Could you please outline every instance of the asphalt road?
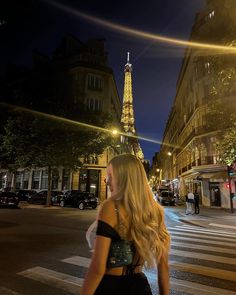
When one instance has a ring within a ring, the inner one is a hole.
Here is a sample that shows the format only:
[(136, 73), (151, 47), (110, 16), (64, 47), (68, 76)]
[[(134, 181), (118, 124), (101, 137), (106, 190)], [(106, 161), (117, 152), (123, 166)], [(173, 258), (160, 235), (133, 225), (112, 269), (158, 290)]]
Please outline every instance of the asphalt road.
[[(26, 295), (71, 294), (79, 294), (79, 288), (87, 268), (91, 254), (85, 238), (85, 233), (90, 224), (94, 221), (97, 214), (97, 210), (87, 210), (81, 211), (77, 209), (53, 207), (49, 209), (35, 206), (34, 208), (24, 207), (20, 209), (0, 209), (0, 295), (17, 295), (22, 294)], [(202, 294), (208, 294), (236, 295), (236, 234), (227, 233), (222, 230), (214, 230), (183, 223), (179, 220), (177, 212), (178, 208), (167, 207), (165, 211), (167, 225), (172, 237), (172, 248), (170, 257), (171, 294)], [(156, 283), (156, 270), (146, 272), (153, 290), (153, 294), (157, 294)]]

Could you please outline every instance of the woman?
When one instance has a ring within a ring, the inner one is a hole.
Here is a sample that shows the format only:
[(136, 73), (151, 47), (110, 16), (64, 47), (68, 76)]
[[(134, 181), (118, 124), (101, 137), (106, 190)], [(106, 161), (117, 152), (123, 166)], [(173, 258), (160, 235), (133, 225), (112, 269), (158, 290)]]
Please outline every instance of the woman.
[[(157, 264), (159, 291), (161, 295), (169, 295), (168, 253), (169, 249), (170, 238), (164, 223), (164, 215), (162, 207), (154, 200), (153, 195), (147, 181), (146, 174), (142, 164), (136, 157), (130, 154), (125, 154), (113, 158), (110, 162), (107, 168), (107, 183), (111, 192), (111, 197), (103, 203), (98, 216), (98, 224), (97, 233), (92, 260), (83, 285), (81, 295), (133, 295), (145, 295), (152, 294), (146, 276), (141, 272), (144, 265), (149, 268)], [(133, 260), (130, 265), (123, 265), (119, 267), (108, 267), (108, 263), (111, 259), (109, 251), (112, 243), (116, 241), (117, 237), (130, 242), (134, 244), (133, 253)]]

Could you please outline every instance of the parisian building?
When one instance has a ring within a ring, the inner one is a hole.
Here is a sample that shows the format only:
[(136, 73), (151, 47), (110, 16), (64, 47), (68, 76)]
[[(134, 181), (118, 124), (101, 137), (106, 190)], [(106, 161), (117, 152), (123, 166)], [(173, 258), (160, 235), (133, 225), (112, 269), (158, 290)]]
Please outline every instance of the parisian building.
[[(24, 99), (29, 99), (29, 105), (33, 108), (42, 95), (47, 96), (50, 92), (50, 101), (55, 99), (57, 103), (61, 102), (62, 106), (66, 102), (70, 102), (75, 110), (77, 105), (83, 104), (86, 109), (93, 111), (100, 110), (111, 115), (113, 120), (111, 128), (121, 129), (121, 103), (112, 69), (108, 66), (108, 55), (104, 47), (104, 40), (98, 39), (94, 39), (83, 42), (72, 35), (67, 35), (62, 41), (60, 45), (53, 53), (51, 58), (35, 51), (34, 56), (34, 64), (33, 69), (19, 72), (14, 78), (8, 81), (9, 87), (12, 91), (9, 102), (14, 96), (14, 103), (20, 102), (25, 93), (22, 89), (25, 89), (29, 84), (33, 85), (33, 94)], [(89, 191), (93, 193), (103, 201), (107, 196), (107, 189), (105, 183), (106, 171), (106, 167), (111, 158), (118, 152), (115, 148), (108, 147), (102, 155), (91, 155), (86, 158), (82, 159), (83, 167), (78, 172), (73, 172), (62, 167), (58, 167), (54, 170), (52, 178), (52, 189), (57, 190), (76, 190)], [(48, 170), (40, 167), (36, 169), (18, 169), (15, 181), (16, 185), (16, 189), (31, 189), (36, 190), (47, 189)], [(7, 170), (1, 169), (0, 174), (0, 188), (12, 186), (13, 181), (12, 176)]]
[[(162, 145), (156, 161), (155, 171), (156, 176), (153, 171), (153, 180), (158, 179), (157, 185), (166, 185), (171, 190), (180, 195), (183, 199), (188, 192), (197, 190), (200, 195), (200, 201), (203, 206), (210, 207), (215, 207), (230, 208), (229, 178), (227, 172), (227, 166), (220, 164), (217, 144), (221, 131), (221, 122), (215, 118), (215, 123), (212, 127), (211, 106), (218, 102), (232, 106), (236, 106), (236, 93), (235, 89), (229, 89), (219, 96), (214, 96), (214, 83), (217, 73), (224, 71), (230, 67), (236, 69), (235, 58), (223, 51), (219, 52), (215, 50), (207, 50), (199, 48), (187, 47), (179, 74), (176, 86), (176, 95), (168, 118), (163, 137)], [(195, 20), (190, 37), (190, 41), (223, 45), (235, 46), (235, 36), (232, 32), (236, 30), (236, 23), (234, 18), (234, 14), (236, 10), (236, 2), (225, 0), (208, 0), (203, 10), (197, 14)], [(235, 192), (235, 177), (232, 180), (232, 191)], [(227, 121), (227, 113), (225, 119)], [(234, 208), (236, 203), (234, 200)]]

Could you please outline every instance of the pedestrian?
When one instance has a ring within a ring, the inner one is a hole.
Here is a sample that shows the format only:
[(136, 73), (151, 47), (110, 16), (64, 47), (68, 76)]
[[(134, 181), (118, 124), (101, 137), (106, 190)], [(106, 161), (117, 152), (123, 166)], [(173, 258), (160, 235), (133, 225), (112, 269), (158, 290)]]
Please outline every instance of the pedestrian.
[(188, 200), (188, 214), (194, 214), (194, 194), (191, 192), (189, 192), (187, 196)]
[(194, 202), (195, 206), (195, 214), (199, 214), (200, 210), (199, 209), (199, 195), (197, 191), (198, 190), (195, 190), (194, 195), (194, 200), (195, 204)]
[(186, 211), (186, 215), (190, 214), (189, 213), (189, 205), (188, 200), (188, 196), (186, 193), (185, 197)]
[(150, 286), (145, 275), (142, 271), (144, 264), (147, 268), (151, 268), (157, 264), (159, 289), (160, 295), (169, 295), (169, 280), (168, 257), (170, 238), (165, 225), (163, 208), (155, 201), (147, 180), (146, 174), (141, 161), (131, 154), (123, 154), (113, 158), (108, 165), (107, 170), (107, 184), (111, 192), (111, 197), (104, 202), (101, 207), (98, 214), (98, 223), (93, 255), (91, 261), (80, 295), (152, 295)]

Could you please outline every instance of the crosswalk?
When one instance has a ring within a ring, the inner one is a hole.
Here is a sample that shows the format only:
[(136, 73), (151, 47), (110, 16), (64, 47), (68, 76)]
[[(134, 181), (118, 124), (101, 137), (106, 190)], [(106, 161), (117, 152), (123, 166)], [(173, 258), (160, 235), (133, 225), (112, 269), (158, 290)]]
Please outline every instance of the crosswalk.
[[(188, 225), (178, 225), (168, 228), (171, 235), (172, 240), (169, 264), (170, 264), (171, 287), (172, 291), (178, 294), (200, 295), (236, 295), (236, 234), (230, 233), (223, 230), (214, 230)], [(58, 289), (68, 292), (68, 294), (79, 294), (79, 290), (83, 283), (84, 278), (70, 274), (69, 267), (88, 268), (90, 262), (90, 258), (79, 256), (72, 256), (60, 261), (67, 267), (67, 273), (61, 272), (54, 269), (45, 268), (39, 265), (22, 271), (17, 274), (21, 277), (39, 282), (46, 285), (54, 286)], [(145, 271), (153, 290), (153, 294), (156, 294), (156, 271)], [(0, 287), (0, 294), (24, 295), (9, 289), (2, 294)], [(210, 286), (207, 281), (211, 282)]]

